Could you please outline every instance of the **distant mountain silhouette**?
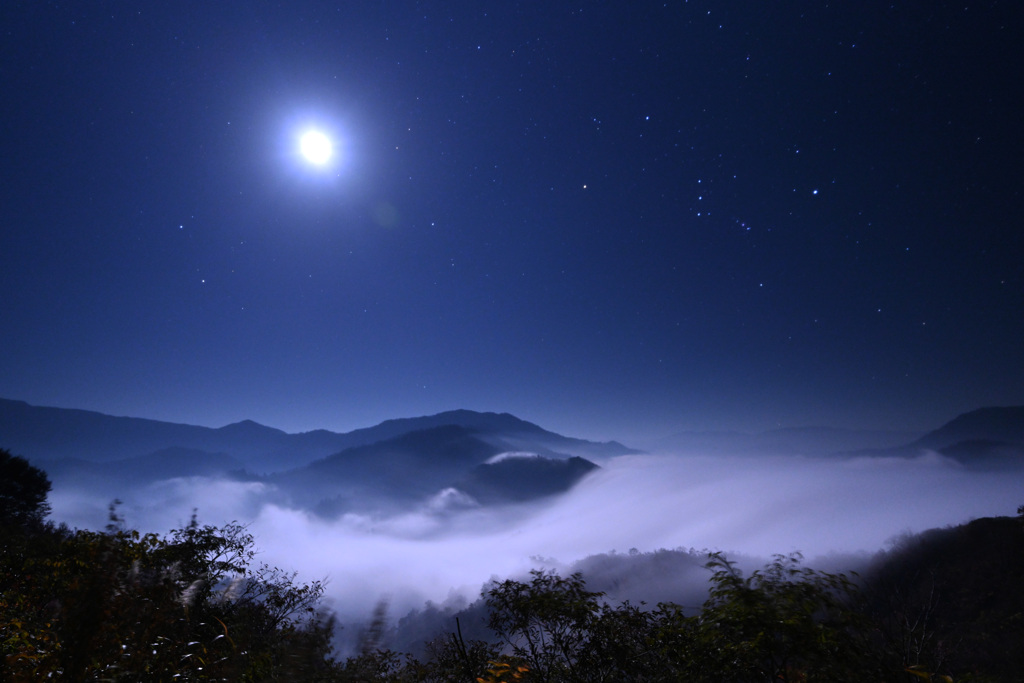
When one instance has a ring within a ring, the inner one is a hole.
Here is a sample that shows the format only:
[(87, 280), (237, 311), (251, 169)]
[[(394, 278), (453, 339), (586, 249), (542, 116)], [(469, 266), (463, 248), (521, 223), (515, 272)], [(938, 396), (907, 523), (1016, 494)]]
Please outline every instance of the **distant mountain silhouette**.
[(972, 468), (987, 469), (1024, 468), (1024, 406), (1012, 407), (990, 407), (978, 409), (958, 416), (942, 426), (907, 444), (893, 448), (857, 451), (856, 455), (899, 457), (915, 457), (927, 452), (936, 452)]
[(989, 407), (976, 410), (960, 415), (941, 427), (923, 436), (911, 445), (918, 447), (939, 450), (963, 442), (975, 440), (986, 440), (1011, 444), (1024, 445), (1024, 405), (1015, 407)]
[(783, 428), (756, 433), (748, 433), (732, 431), (691, 431), (677, 433), (654, 442), (649, 448), (654, 451), (698, 455), (788, 455), (825, 456), (847, 451), (893, 447), (904, 444), (918, 435), (911, 432), (845, 429), (826, 427), (799, 427), (795, 428)]
[(142, 456), (111, 461), (97, 462), (67, 458), (46, 462), (44, 468), (50, 478), (58, 482), (73, 482), (78, 488), (88, 488), (90, 492), (103, 493), (112, 497), (123, 495), (125, 488), (141, 486), (154, 481), (182, 477), (201, 477), (234, 476), (243, 470), (243, 462), (224, 453), (214, 453), (178, 447), (171, 447)]
[(650, 447), (653, 451), (683, 454), (723, 455), (778, 455), (900, 457), (917, 457), (927, 452), (935, 452), (973, 468), (985, 469), (1024, 468), (1024, 407), (986, 407), (960, 415), (937, 429), (920, 436), (905, 432), (889, 431), (866, 431), (815, 427), (778, 429), (759, 433), (725, 432), (681, 432), (653, 443)]
[[(540, 457), (534, 448), (526, 457), (508, 457), (494, 461), (496, 456), (512, 451), (502, 433), (449, 424), (410, 432), (372, 444), (354, 447), (301, 468), (269, 477), (269, 481), (291, 494), (293, 504), (300, 505), (316, 499), (315, 510), (337, 513), (357, 507), (376, 506), (420, 502), (450, 488), (468, 495), (478, 503), (486, 505), (524, 501), (565, 492), (598, 465), (577, 456)], [(535, 433), (540, 440), (547, 441), (551, 434), (538, 428)], [(521, 446), (525, 438), (520, 432), (514, 440)], [(503, 419), (505, 426), (514, 424)]]
[(480, 438), (475, 431), (459, 425), (446, 425), (409, 432), (371, 444), (352, 447), (298, 469), (272, 475), (268, 480), (293, 494), (295, 502), (301, 504), (302, 499), (355, 499), (380, 501), (424, 498), (448, 486), (466, 471), (500, 452), (500, 448)]
[(600, 458), (638, 452), (615, 442), (598, 443), (559, 435), (505, 413), (483, 413), (466, 410), (453, 410), (430, 416), (388, 420), (375, 426), (342, 433), (320, 430), (291, 434), (247, 420), (215, 429), (139, 418), (117, 417), (83, 410), (32, 406), (22, 401), (0, 399), (0, 445), (35, 462), (65, 458), (99, 462), (133, 458), (176, 447), (212, 453), (223, 453), (242, 461), (245, 467), (256, 473), (293, 469), (352, 447), (372, 444), (410, 432), (439, 426), (456, 425), (478, 430), (482, 434), (501, 434), (505, 445), (514, 451), (517, 444), (528, 444), (530, 449), (539, 449), (550, 455), (568, 454)]
[(247, 421), (217, 429), (138, 418), (112, 416), (83, 410), (32, 406), (24, 402), (0, 399), (0, 442), (8, 449), (36, 462), (66, 458), (97, 462), (123, 460), (147, 455), (169, 448), (181, 448), (213, 454), (223, 453), (240, 460), (257, 471), (297, 465), (338, 450), (338, 440), (316, 435), (289, 435), (282, 431)]
[[(323, 429), (294, 435), (247, 420), (216, 429), (136, 418), (115, 417), (89, 411), (31, 406), (25, 402), (0, 399), (0, 445), (41, 465), (55, 483), (116, 496), (121, 490), (171, 478), (195, 476), (259, 479), (277, 486), (299, 506), (333, 515), (352, 509), (352, 505), (402, 506), (425, 500), (460, 482), (479, 493), (505, 475), (504, 489), (488, 492), (488, 503), (524, 500), (567, 490), (594, 465), (580, 456), (607, 457), (638, 452), (615, 442), (597, 443), (559, 435), (506, 413), (482, 413), (461, 409), (430, 416), (389, 420), (375, 426), (340, 435)], [(486, 464), (493, 456), (510, 452), (524, 452), (545, 458), (529, 464)]]
[(452, 410), (429, 416), (387, 420), (373, 427), (355, 430), (344, 435), (353, 442), (349, 446), (374, 443), (410, 432), (450, 425), (455, 425), (474, 430), (485, 440), (492, 434), (500, 436), (501, 450), (517, 450), (519, 446), (523, 446), (522, 450), (533, 450), (558, 457), (568, 454), (597, 458), (604, 458), (640, 452), (614, 441), (594, 442), (565, 436), (545, 430), (537, 425), (520, 419), (508, 413), (478, 412), (467, 410)]

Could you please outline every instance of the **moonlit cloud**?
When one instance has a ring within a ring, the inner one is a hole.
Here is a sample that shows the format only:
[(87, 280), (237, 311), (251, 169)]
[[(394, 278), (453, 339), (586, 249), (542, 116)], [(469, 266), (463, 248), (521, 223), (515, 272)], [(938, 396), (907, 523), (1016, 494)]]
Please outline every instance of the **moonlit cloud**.
[[(488, 579), (525, 573), (542, 559), (563, 566), (597, 552), (683, 548), (711, 549), (760, 556), (801, 550), (808, 558), (836, 553), (874, 552), (900, 533), (959, 523), (980, 516), (1012, 514), (1020, 500), (1019, 482), (1003, 473), (969, 472), (953, 462), (934, 454), (914, 459), (857, 459), (835, 460), (783, 457), (626, 456), (610, 460), (565, 496), (545, 502), (496, 508), (476, 507), (449, 490), (416, 511), (385, 517), (349, 514), (331, 522), (281, 504), (272, 486), (197, 478), (167, 480), (126, 496), (121, 510), (130, 526), (162, 532), (186, 522), (195, 508), (202, 523), (244, 522), (256, 538), (260, 561), (298, 571), (302, 580), (328, 578), (330, 601), (343, 620), (365, 617), (381, 597), (388, 598), (397, 617), (429, 600), (440, 603), (457, 593), (473, 599)], [(93, 528), (106, 524), (106, 503), (62, 486), (52, 497), (55, 519)], [(445, 498), (457, 498), (457, 505), (438, 504)]]

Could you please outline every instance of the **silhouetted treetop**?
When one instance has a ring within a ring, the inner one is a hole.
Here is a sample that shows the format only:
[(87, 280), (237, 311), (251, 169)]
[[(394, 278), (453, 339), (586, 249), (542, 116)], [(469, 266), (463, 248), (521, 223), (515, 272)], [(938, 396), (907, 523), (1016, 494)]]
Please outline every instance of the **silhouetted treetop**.
[(5, 526), (11, 524), (22, 526), (41, 522), (50, 511), (47, 497), (51, 489), (51, 483), (44, 471), (31, 465), (25, 458), (11, 454), (7, 449), (0, 449), (0, 520)]

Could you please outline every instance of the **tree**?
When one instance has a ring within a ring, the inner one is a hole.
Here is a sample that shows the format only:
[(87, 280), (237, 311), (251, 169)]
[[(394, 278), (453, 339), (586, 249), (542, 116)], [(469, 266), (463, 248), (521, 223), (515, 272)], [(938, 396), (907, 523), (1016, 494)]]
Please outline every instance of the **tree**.
[(431, 683), (476, 683), (482, 674), (490, 668), (500, 657), (500, 645), (477, 640), (464, 641), (458, 617), (455, 618), (456, 631), (437, 638), (426, 646), (429, 658), (426, 663), (415, 663), (422, 673), (416, 680), (422, 680)]
[(763, 681), (767, 682), (863, 680), (871, 671), (872, 663), (862, 639), (863, 627), (853, 606), (855, 587), (843, 574), (832, 574), (799, 567), (800, 555), (778, 556), (763, 569), (744, 577), (733, 563), (715, 552), (707, 566), (713, 571), (711, 593), (698, 619), (697, 648), (693, 662), (701, 670), (691, 672), (695, 680)]
[(488, 625), (511, 650), (515, 656), (524, 660), (531, 673), (531, 679), (541, 681), (576, 680), (586, 664), (582, 662), (591, 630), (600, 611), (600, 593), (587, 591), (581, 575), (577, 573), (563, 579), (555, 573), (533, 570), (530, 583), (507, 580), (491, 587), (487, 594), (487, 605), (491, 609)]
[(1024, 580), (1024, 528), (1019, 517), (980, 518), (963, 525), (904, 536), (889, 550), (876, 557), (874, 566), (865, 570), (863, 591), (868, 614), (877, 625), (879, 637), (894, 668), (931, 673), (934, 681), (945, 675), (960, 681), (970, 675), (972, 680), (1024, 680)]
[(265, 566), (249, 567), (254, 554), (252, 537), (237, 523), (218, 528), (193, 523), (164, 537), (122, 528), (114, 515), (105, 532), (70, 531), (45, 525), (35, 534), (14, 534), (0, 559), (0, 681), (69, 680), (151, 680), (200, 681), (329, 680), (336, 667), (330, 656), (333, 623), (316, 609), (323, 591), (323, 583), (297, 584), (293, 574)]
[(13, 525), (24, 527), (41, 523), (50, 510), (47, 500), (47, 496), (51, 489), (51, 483), (43, 471), (31, 465), (25, 458), (13, 455), (7, 449), (0, 449), (0, 521), (4, 526)]

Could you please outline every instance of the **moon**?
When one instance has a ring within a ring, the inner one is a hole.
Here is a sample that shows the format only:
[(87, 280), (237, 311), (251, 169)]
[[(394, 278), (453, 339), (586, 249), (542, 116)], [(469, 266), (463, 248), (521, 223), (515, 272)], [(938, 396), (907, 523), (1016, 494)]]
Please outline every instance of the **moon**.
[(318, 166), (324, 165), (332, 158), (334, 151), (332, 141), (322, 132), (314, 130), (303, 134), (300, 139), (300, 150), (304, 158), (311, 163)]

